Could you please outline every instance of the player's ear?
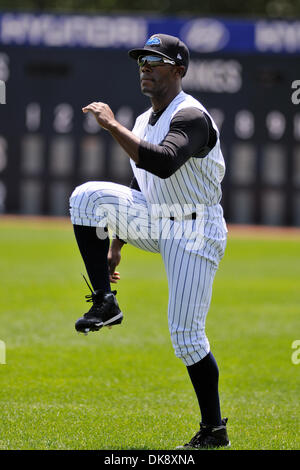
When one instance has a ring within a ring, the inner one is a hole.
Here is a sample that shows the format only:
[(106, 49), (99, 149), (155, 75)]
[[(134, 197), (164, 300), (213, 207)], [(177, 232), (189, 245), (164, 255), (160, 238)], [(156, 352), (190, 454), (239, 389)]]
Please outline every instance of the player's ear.
[(174, 68), (176, 69), (175, 73), (180, 75), (180, 76), (182, 79), (185, 73), (185, 67), (183, 66), (179, 66), (179, 65)]

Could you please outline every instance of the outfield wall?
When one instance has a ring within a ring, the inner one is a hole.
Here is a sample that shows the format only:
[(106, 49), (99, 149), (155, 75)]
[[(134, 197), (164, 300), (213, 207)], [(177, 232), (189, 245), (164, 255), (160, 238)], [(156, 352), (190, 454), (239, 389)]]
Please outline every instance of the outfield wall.
[(228, 170), (223, 185), (223, 205), (226, 218), (230, 223), (300, 226), (300, 21), (230, 20), (211, 18), (176, 18), (128, 16), (27, 14), (1, 12), (0, 17), (0, 79), (5, 83), (6, 104), (0, 104), (0, 212), (6, 213), (61, 216), (68, 214), (68, 198), (73, 187), (88, 180), (111, 180), (127, 185), (132, 177), (129, 161), (107, 133), (99, 128), (89, 114), (83, 115), (80, 108), (93, 100), (108, 102), (119, 120), (128, 128), (132, 127), (136, 115), (145, 110), (149, 104), (148, 99), (141, 95), (136, 64), (127, 57), (127, 50), (143, 44), (147, 37), (156, 32), (179, 35), (187, 44), (191, 52), (191, 64), (184, 82), (184, 90), (202, 101), (214, 117), (221, 131), (222, 147)]

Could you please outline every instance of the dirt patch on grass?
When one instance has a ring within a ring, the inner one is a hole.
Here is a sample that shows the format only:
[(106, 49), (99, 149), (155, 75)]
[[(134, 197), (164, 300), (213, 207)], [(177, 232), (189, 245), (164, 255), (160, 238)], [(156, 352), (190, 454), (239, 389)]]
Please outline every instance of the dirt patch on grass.
[(284, 227), (266, 226), (248, 225), (228, 224), (228, 237), (235, 238), (277, 238), (275, 239), (285, 238), (300, 239), (300, 228), (296, 227)]
[(58, 228), (63, 229), (72, 229), (70, 218), (66, 217), (35, 216), (17, 215), (0, 215), (0, 226), (14, 226), (17, 228), (23, 226), (29, 226), (41, 229), (43, 228), (48, 229), (54, 229)]

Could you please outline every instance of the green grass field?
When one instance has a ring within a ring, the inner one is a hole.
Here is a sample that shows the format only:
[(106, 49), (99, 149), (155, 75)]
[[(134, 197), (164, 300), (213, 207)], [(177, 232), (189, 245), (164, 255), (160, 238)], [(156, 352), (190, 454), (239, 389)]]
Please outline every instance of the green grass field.
[[(198, 406), (184, 366), (174, 355), (167, 327), (167, 284), (163, 265), (159, 255), (148, 254), (128, 246), (124, 248), (120, 268), (121, 280), (118, 286), (118, 299), (125, 316), (122, 325), (85, 336), (76, 334), (73, 323), (87, 308), (84, 297), (88, 292), (80, 273), (85, 271), (74, 240), (71, 225), (64, 221), (4, 220), (0, 221), (1, 271), (0, 309), (1, 313), (0, 339), (6, 343), (6, 364), (0, 364), (0, 402), (1, 407), (0, 434), (0, 449), (173, 449), (191, 438), (199, 423)], [(241, 237), (229, 235), (227, 251), (215, 279), (213, 299), (207, 322), (207, 333), (220, 369), (220, 394), (223, 416), (229, 416), (228, 429), (232, 449), (299, 449), (299, 410), (300, 366), (292, 363), (292, 342), (300, 338), (300, 238)]]

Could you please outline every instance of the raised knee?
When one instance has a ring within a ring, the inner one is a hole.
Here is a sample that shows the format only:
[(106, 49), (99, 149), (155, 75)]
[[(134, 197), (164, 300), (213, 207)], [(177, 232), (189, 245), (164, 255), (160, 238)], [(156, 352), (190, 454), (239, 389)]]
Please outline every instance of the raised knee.
[(93, 188), (93, 184), (90, 182), (86, 182), (76, 187), (73, 191), (70, 197), (70, 205), (72, 206), (76, 199), (78, 202), (79, 197), (77, 196), (83, 196), (83, 195), (87, 198), (94, 192)]

